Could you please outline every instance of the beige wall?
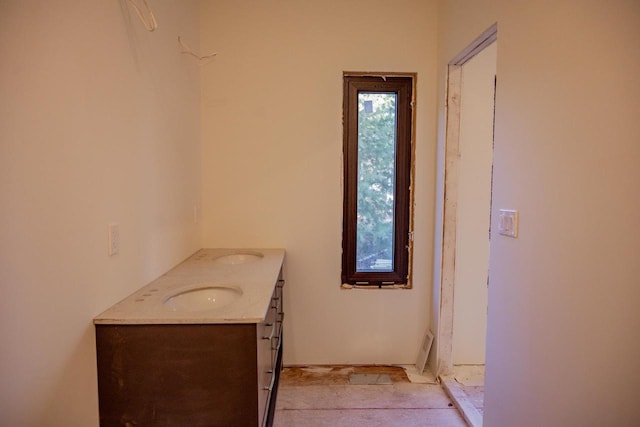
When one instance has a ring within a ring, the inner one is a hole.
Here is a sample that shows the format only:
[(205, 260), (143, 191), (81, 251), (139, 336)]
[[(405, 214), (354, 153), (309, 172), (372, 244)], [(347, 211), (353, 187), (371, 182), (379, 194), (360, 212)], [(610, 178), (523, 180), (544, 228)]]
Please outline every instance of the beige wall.
[[(198, 66), (192, 59), (178, 53), (177, 34), (198, 45), (197, 2), (151, 1), (160, 28), (154, 33), (147, 33), (126, 1), (63, 1), (0, 1), (0, 255), (0, 426), (98, 426), (93, 317), (169, 268), (200, 247), (198, 226), (192, 222), (192, 206), (200, 203), (199, 86)], [(121, 253), (107, 258), (107, 223), (120, 223)]]
[[(640, 419), (636, 388), (640, 381), (640, 309), (640, 265), (637, 261), (640, 250), (640, 167), (640, 124), (636, 117), (640, 107), (640, 54), (640, 4), (636, 1), (570, 1), (539, 2), (481, 1), (440, 1), (439, 111), (443, 111), (445, 63), (494, 22), (498, 21), (498, 85), (497, 89), (493, 208), (517, 208), (520, 212), (520, 238), (496, 237), (491, 244), (485, 426), (636, 425)], [(494, 212), (492, 226), (497, 226)]]
[[(431, 280), (435, 147), (435, 93), (436, 17), (435, 2), (410, 0), (397, 1), (337, 1), (309, 2), (274, 0), (241, 2), (220, 0), (202, 3), (202, 50), (219, 52), (214, 62), (202, 67), (203, 179), (203, 237), (205, 246), (279, 246), (287, 249), (286, 328), (285, 364), (333, 363), (414, 363), (428, 320)], [(414, 289), (408, 291), (340, 290), (342, 198), (342, 71), (392, 71), (418, 73), (416, 173), (416, 227)]]

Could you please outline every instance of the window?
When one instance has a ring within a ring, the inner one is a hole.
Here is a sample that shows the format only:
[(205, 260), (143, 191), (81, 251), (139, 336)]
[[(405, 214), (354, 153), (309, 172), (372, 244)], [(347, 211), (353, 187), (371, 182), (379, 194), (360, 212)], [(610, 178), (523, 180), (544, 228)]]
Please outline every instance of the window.
[(409, 286), (410, 235), (412, 156), (412, 126), (413, 118), (412, 103), (414, 75), (398, 75), (360, 76), (344, 73), (343, 111), (344, 141), (344, 192), (342, 284), (378, 286), (404, 284)]

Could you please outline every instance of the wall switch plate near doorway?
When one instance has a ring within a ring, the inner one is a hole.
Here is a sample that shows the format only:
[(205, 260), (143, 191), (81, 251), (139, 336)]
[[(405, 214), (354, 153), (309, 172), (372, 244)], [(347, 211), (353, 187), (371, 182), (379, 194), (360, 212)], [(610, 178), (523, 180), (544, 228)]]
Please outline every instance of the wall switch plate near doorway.
[(108, 225), (108, 255), (111, 256), (115, 255), (119, 252), (120, 244), (119, 225), (116, 223), (112, 223)]
[(518, 238), (518, 210), (499, 209), (498, 228), (499, 234), (514, 238)]

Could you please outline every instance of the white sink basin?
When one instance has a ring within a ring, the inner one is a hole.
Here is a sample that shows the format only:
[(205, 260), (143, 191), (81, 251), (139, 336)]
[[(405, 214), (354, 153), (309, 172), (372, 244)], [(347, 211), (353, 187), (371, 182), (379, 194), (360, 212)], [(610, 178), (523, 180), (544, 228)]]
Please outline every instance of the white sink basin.
[(217, 258), (213, 261), (217, 263), (232, 265), (243, 264), (258, 261), (262, 259), (264, 255), (258, 252), (245, 252), (241, 253), (238, 253), (226, 255)]
[(241, 297), (243, 293), (241, 289), (235, 286), (217, 285), (205, 285), (182, 291), (170, 297), (164, 301), (164, 306), (171, 311), (191, 312), (218, 309), (229, 305)]

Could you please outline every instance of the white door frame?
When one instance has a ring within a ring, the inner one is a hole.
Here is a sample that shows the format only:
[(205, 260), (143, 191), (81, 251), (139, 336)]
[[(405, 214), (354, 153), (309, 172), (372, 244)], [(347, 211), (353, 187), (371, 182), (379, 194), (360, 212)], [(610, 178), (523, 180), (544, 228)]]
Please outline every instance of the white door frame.
[(459, 164), (460, 154), (459, 149), (462, 78), (462, 66), (485, 48), (497, 40), (497, 24), (494, 24), (449, 62), (446, 89), (444, 155), (444, 183), (443, 218), (442, 261), (440, 289), (440, 314), (438, 324), (438, 354), (436, 371), (438, 375), (447, 375), (453, 373), (453, 334), (456, 234)]

